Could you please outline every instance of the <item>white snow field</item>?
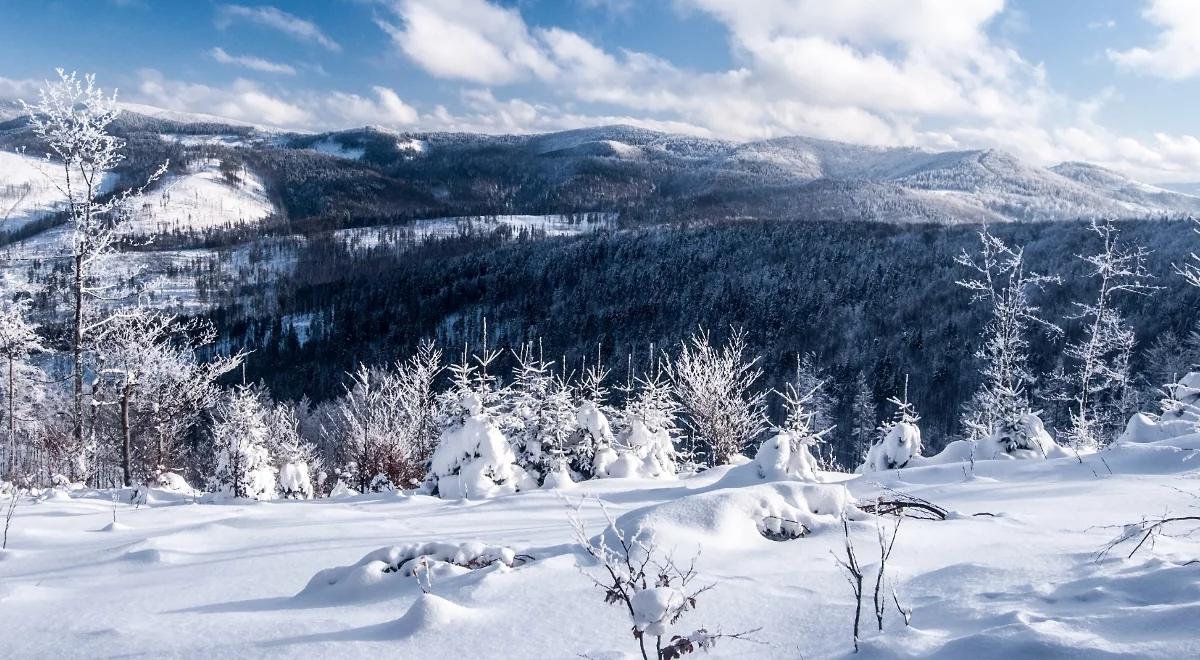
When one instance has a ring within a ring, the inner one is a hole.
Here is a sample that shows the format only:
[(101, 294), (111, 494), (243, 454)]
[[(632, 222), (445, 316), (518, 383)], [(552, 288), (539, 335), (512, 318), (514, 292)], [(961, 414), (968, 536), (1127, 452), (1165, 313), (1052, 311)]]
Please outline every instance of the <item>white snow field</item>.
[[(64, 179), (60, 166), (44, 162), (30, 154), (0, 151), (0, 230), (12, 231), (65, 207), (64, 194), (56, 187)], [(109, 190), (116, 177), (110, 176), (101, 182), (101, 190)]]
[(121, 230), (127, 234), (150, 235), (180, 230), (200, 230), (210, 228), (232, 228), (240, 225), (256, 223), (271, 215), (274, 210), (261, 179), (252, 172), (244, 168), (234, 171), (234, 181), (227, 180), (220, 171), (219, 162), (211, 159), (192, 164), (187, 174), (168, 177), (162, 184), (149, 191)]
[[(537, 490), (483, 501), (452, 501), (391, 493), (318, 500), (239, 504), (199, 504), (188, 495), (156, 490), (141, 507), (114, 505), (108, 492), (51, 493), (19, 502), (0, 569), (0, 656), (16, 658), (123, 657), (639, 658), (626, 611), (608, 604), (586, 574), (600, 571), (574, 541), (567, 514), (584, 497), (581, 514), (590, 535), (602, 532), (605, 519), (594, 499), (598, 497), (627, 532), (641, 525), (685, 563), (699, 546), (698, 581), (717, 585), (670, 632), (759, 630), (753, 642), (723, 639), (707, 655), (716, 658), (821, 658), (850, 656), (853, 599), (832, 554), (843, 552), (843, 532), (835, 514), (846, 489), (864, 505), (885, 487), (924, 498), (952, 511), (946, 521), (905, 519), (888, 566), (902, 604), (913, 611), (910, 628), (889, 604), (884, 633), (877, 632), (870, 597), (878, 549), (875, 517), (857, 512), (849, 526), (867, 578), (861, 658), (1200, 658), (1200, 540), (1185, 523), (1128, 557), (1132, 542), (1099, 559), (1096, 553), (1122, 530), (1113, 526), (1163, 514), (1188, 515), (1200, 500), (1200, 434), (1052, 460), (986, 460), (911, 468), (862, 476), (824, 474), (825, 484), (761, 480), (754, 464), (720, 468), (680, 481), (602, 479), (562, 491)], [(765, 516), (803, 521), (811, 535), (775, 542), (759, 534)]]

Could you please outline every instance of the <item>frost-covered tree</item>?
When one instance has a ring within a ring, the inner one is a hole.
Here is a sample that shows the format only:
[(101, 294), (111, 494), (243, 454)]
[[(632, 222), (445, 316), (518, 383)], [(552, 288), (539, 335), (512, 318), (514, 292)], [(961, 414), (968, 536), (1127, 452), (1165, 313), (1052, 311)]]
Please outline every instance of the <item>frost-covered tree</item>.
[(973, 302), (988, 305), (991, 316), (985, 327), (983, 343), (975, 355), (982, 363), (983, 384), (964, 410), (963, 423), (972, 439), (987, 436), (999, 431), (1021, 434), (1023, 416), (1030, 411), (1028, 391), (1036, 380), (1028, 365), (1029, 331), (1035, 327), (1053, 335), (1061, 334), (1060, 328), (1042, 317), (1031, 297), (1034, 292), (1060, 282), (1060, 278), (1026, 270), (1023, 249), (1008, 246), (985, 227), (979, 233), (981, 244), (978, 254), (972, 255), (964, 250), (956, 259), (957, 263), (973, 270), (972, 277), (956, 282), (971, 292)]
[(1149, 295), (1157, 288), (1145, 283), (1151, 276), (1146, 267), (1147, 249), (1138, 246), (1130, 247), (1121, 244), (1118, 231), (1111, 221), (1092, 220), (1089, 230), (1101, 239), (1103, 248), (1095, 254), (1081, 257), (1089, 267), (1089, 275), (1097, 285), (1094, 299), (1085, 303), (1074, 303), (1077, 311), (1069, 318), (1083, 323), (1083, 336), (1067, 345), (1065, 355), (1074, 363), (1071, 419), (1067, 437), (1077, 447), (1097, 447), (1111, 440), (1127, 415), (1124, 404), (1130, 389), (1129, 363), (1135, 340), (1133, 331), (1115, 305), (1118, 297), (1126, 295)]
[[(112, 405), (118, 408), (120, 454), (124, 486), (131, 486), (139, 479), (149, 478), (171, 469), (168, 464), (177, 458), (176, 449), (203, 410), (215, 403), (219, 392), (215, 380), (242, 364), (243, 353), (202, 363), (196, 360), (195, 350), (214, 341), (217, 335), (211, 324), (182, 320), (174, 316), (140, 307), (115, 313), (98, 332), (94, 342), (98, 378), (92, 395), (97, 405)], [(135, 442), (135, 428), (139, 419), (144, 423), (144, 433), (137, 435), (145, 442)], [(143, 455), (145, 468), (139, 473), (134, 451)]]
[(914, 457), (920, 457), (922, 450), (922, 439), (918, 424), (920, 419), (913, 404), (908, 400), (908, 383), (906, 378), (903, 398), (892, 397), (888, 400), (895, 408), (892, 417), (878, 428), (876, 442), (871, 447), (860, 471), (882, 471), (906, 467)]
[(765, 393), (753, 390), (762, 373), (757, 358), (747, 358), (745, 333), (740, 330), (734, 331), (726, 345), (719, 348), (711, 344), (708, 331), (701, 329), (682, 345), (679, 355), (668, 364), (668, 371), (688, 429), (693, 435), (698, 446), (709, 466), (727, 463), (758, 437), (765, 425)]
[(314, 497), (320, 484), (319, 479), (314, 483), (323, 466), (323, 462), (312, 444), (302, 438), (296, 407), (286, 403), (277, 403), (272, 407), (267, 418), (268, 438), (271, 446), (270, 453), (277, 462), (278, 479), (277, 487), (279, 495), (284, 498), (299, 499), (309, 499)]
[(78, 477), (86, 476), (89, 468), (88, 450), (84, 440), (84, 361), (93, 333), (103, 325), (100, 309), (90, 303), (110, 292), (95, 280), (94, 270), (100, 259), (113, 250), (118, 230), (130, 207), (146, 188), (166, 172), (166, 163), (150, 175), (145, 185), (116, 192), (110, 190), (115, 168), (122, 162), (124, 141), (109, 132), (109, 126), (119, 113), (115, 95), (108, 96), (96, 86), (92, 74), (82, 77), (57, 69), (58, 79), (43, 86), (38, 103), (32, 105), (24, 104), (33, 134), (50, 150), (45, 156), (43, 173), (65, 198), (68, 215), (67, 233), (71, 264), (71, 294), (70, 347), (72, 359), (74, 449), (78, 452), (75, 468)]
[(853, 448), (851, 458), (853, 464), (864, 460), (873, 442), (878, 421), (876, 417), (876, 407), (874, 393), (868, 385), (865, 376), (862, 372), (858, 372), (853, 383), (853, 393), (851, 403), (851, 427), (850, 432)]
[[(807, 414), (812, 414), (811, 427), (815, 429), (825, 429), (834, 426), (834, 404), (829, 392), (829, 381), (824, 377), (817, 363), (816, 355), (812, 353), (805, 353), (796, 355), (796, 370), (792, 380), (791, 388), (794, 393), (809, 393), (803, 407)], [(785, 405), (785, 410), (791, 413), (792, 409)]]
[(266, 500), (274, 498), (276, 491), (276, 474), (270, 450), (268, 414), (261, 395), (251, 387), (243, 385), (237, 387), (220, 402), (215, 412), (211, 432), (214, 455), (214, 469), (210, 482), (213, 490), (230, 497)]
[[(1189, 263), (1175, 265), (1176, 272), (1186, 280), (1190, 284), (1196, 287), (1200, 287), (1200, 256), (1195, 253), (1191, 253), (1190, 257), (1192, 261)], [(1194, 225), (1193, 230), (1200, 235), (1200, 218), (1191, 217), (1190, 219)]]
[(18, 403), (23, 398), (17, 388), (22, 385), (25, 366), (24, 361), (33, 353), (46, 350), (36, 331), (36, 325), (29, 320), (29, 301), (25, 298), (14, 300), (6, 296), (0, 303), (0, 359), (4, 360), (5, 420), (7, 435), (5, 466), (5, 474), (11, 479), (15, 468), (17, 452), (17, 421), (20, 410)]
[(345, 394), (330, 414), (331, 420), (326, 432), (346, 466), (346, 471), (359, 491), (414, 487), (421, 482), (439, 430), (437, 395), (433, 388), (435, 379), (441, 370), (442, 352), (428, 341), (420, 343), (416, 352), (406, 360), (397, 363), (392, 369), (372, 368), (362, 364), (352, 373)]

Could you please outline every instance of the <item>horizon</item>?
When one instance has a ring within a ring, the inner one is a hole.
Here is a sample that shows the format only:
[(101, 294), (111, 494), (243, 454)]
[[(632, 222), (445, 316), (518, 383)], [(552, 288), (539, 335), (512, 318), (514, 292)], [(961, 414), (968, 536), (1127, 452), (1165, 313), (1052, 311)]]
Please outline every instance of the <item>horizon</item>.
[[(373, 126), (405, 132), (458, 132), (507, 135), (620, 125), (741, 142), (795, 136), (882, 147), (917, 147), (936, 152), (997, 148), (1041, 167), (1069, 161), (1090, 162), (1150, 183), (1192, 183), (1200, 180), (1200, 141), (1185, 109), (1200, 100), (1200, 53), (1192, 37), (1200, 33), (1200, 5), (1174, 0), (1035, 3), (1029, 0), (851, 2), (832, 7), (808, 0), (735, 3), (722, 0), (676, 0), (670, 3), (600, 0), (554, 3), (543, 0), (360, 0), (250, 4), (125, 0), (56, 2), (47, 7), (9, 0), (3, 4), (14, 29), (0, 41), (0, 98), (31, 98), (56, 67), (96, 74), (100, 87), (120, 90), (121, 101), (283, 130), (317, 132)], [(47, 41), (42, 36), (57, 31), (65, 38)]]

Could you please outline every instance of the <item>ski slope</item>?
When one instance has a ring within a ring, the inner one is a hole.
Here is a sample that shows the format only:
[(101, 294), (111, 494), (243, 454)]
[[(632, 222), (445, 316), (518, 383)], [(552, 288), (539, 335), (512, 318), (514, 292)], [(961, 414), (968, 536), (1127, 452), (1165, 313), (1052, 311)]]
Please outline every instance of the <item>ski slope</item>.
[[(1164, 513), (1188, 513), (1198, 501), (1200, 435), (1119, 447), (1100, 454), (1043, 461), (995, 460), (912, 468), (870, 477), (826, 474), (827, 485), (761, 481), (744, 466), (720, 468), (680, 481), (601, 480), (566, 491), (535, 491), (484, 501), (449, 501), (393, 494), (253, 504), (200, 504), (187, 495), (155, 490), (147, 506), (114, 504), (108, 492), (53, 493), (20, 501), (0, 569), (0, 630), (9, 658), (84, 657), (372, 657), (639, 658), (625, 611), (607, 604), (587, 575), (599, 571), (573, 541), (567, 513), (577, 505), (591, 534), (605, 526), (598, 498), (621, 525), (647, 524), (663, 546), (685, 561), (699, 547), (699, 580), (714, 584), (677, 628), (732, 632), (761, 628), (750, 643), (723, 639), (709, 654), (715, 658), (832, 658), (849, 656), (853, 599), (831, 553), (843, 553), (842, 529), (826, 511), (812, 514), (812, 535), (789, 541), (771, 541), (755, 532), (754, 508), (816, 489), (847, 489), (861, 504), (888, 488), (922, 497), (952, 510), (948, 521), (904, 520), (888, 568), (901, 603), (913, 610), (910, 628), (890, 606), (883, 633), (877, 632), (868, 593), (861, 657), (944, 658), (1087, 657), (1180, 658), (1200, 655), (1195, 623), (1200, 601), (1200, 538), (1177, 534), (1126, 558), (1130, 545), (1100, 560), (1096, 552), (1121, 530), (1115, 526)], [(522, 565), (436, 573), (425, 596), (414, 579), (365, 566), (339, 573), (358, 577), (330, 586), (323, 571), (351, 565), (381, 547), (431, 541), (492, 543), (532, 557)], [(875, 519), (861, 514), (849, 527), (871, 586), (877, 549)]]

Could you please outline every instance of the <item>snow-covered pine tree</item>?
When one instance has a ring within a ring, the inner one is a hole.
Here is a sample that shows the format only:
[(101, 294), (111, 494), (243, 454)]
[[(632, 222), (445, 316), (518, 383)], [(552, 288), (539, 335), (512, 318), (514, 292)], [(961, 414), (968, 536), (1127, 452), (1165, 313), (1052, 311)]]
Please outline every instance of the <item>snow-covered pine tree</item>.
[(758, 358), (747, 359), (745, 332), (736, 329), (724, 347), (718, 348), (711, 344), (708, 331), (701, 329), (683, 344), (678, 357), (669, 363), (668, 370), (688, 430), (694, 436), (698, 449), (709, 466), (727, 463), (758, 437), (766, 423), (764, 400), (766, 394), (753, 388), (763, 372), (757, 366)]
[(555, 483), (580, 477), (566, 473), (571, 440), (578, 428), (575, 413), (575, 406), (570, 388), (563, 378), (554, 376), (553, 364), (534, 354), (532, 347), (528, 345), (515, 353), (516, 364), (513, 382), (507, 390), (506, 407), (511, 428), (508, 434), (520, 465), (543, 485), (552, 474)]
[(661, 368), (655, 368), (652, 372), (640, 377), (635, 377), (623, 387), (625, 406), (621, 414), (621, 425), (616, 434), (616, 445), (619, 452), (631, 455), (638, 459), (637, 473), (641, 476), (652, 477), (671, 477), (677, 474), (681, 457), (675, 446), (675, 439), (678, 433), (678, 408), (670, 382)]
[(431, 458), (425, 484), (431, 493), (444, 498), (463, 497), (477, 499), (536, 487), (538, 481), (518, 464), (512, 445), (502, 430), (513, 425), (504, 419), (506, 412), (503, 405), (509, 395), (497, 387), (488, 369), (501, 353), (496, 351), (470, 356), (465, 347), (460, 361), (449, 368), (452, 383), (450, 388), (439, 396), (439, 440)]
[(816, 396), (825, 383), (818, 381), (806, 383), (810, 389), (800, 390), (795, 382), (786, 383), (784, 391), (774, 391), (782, 400), (786, 414), (785, 421), (777, 427), (775, 436), (765, 440), (759, 447), (754, 460), (758, 463), (760, 476), (769, 479), (799, 479), (809, 481), (817, 481), (817, 470), (827, 466), (821, 466), (813, 453), (814, 449), (824, 442), (824, 437), (832, 431), (832, 426), (818, 427), (818, 401)]
[(1022, 421), (1030, 411), (1028, 392), (1035, 379), (1028, 366), (1028, 332), (1034, 326), (1053, 336), (1062, 332), (1058, 326), (1043, 318), (1031, 299), (1033, 292), (1061, 282), (1060, 278), (1026, 270), (1022, 248), (1011, 248), (984, 227), (979, 233), (981, 246), (977, 256), (964, 251), (956, 258), (956, 262), (974, 271), (974, 276), (956, 283), (972, 292), (972, 301), (988, 305), (991, 317), (984, 329), (984, 341), (975, 356), (983, 362), (981, 387), (965, 408), (962, 421), (970, 438), (978, 438), (1001, 434), (1030, 449), (1037, 443), (1035, 439), (1025, 437), (1026, 424)]
[(273, 460), (269, 452), (268, 425), (267, 414), (260, 394), (250, 386), (242, 385), (235, 388), (218, 404), (211, 430), (214, 459), (214, 469), (210, 481), (211, 489), (230, 497), (265, 500), (274, 498), (276, 490), (276, 477)]
[(73, 390), (72, 411), (72, 450), (76, 455), (72, 465), (76, 479), (86, 478), (91, 469), (89, 445), (84, 438), (84, 389), (85, 355), (102, 310), (91, 302), (101, 297), (112, 297), (113, 291), (95, 282), (94, 269), (103, 256), (113, 251), (125, 213), (152, 183), (166, 173), (166, 163), (150, 174), (144, 186), (111, 193), (103, 186), (109, 175), (122, 162), (124, 141), (109, 132), (109, 126), (119, 113), (115, 95), (107, 96), (95, 84), (94, 75), (82, 77), (57, 69), (58, 79), (45, 85), (36, 104), (29, 105), (22, 101), (32, 132), (50, 152), (45, 155), (43, 173), (65, 198), (68, 213), (67, 244), (70, 252), (72, 317), (69, 324)]
[(892, 397), (888, 400), (895, 408), (892, 417), (878, 428), (876, 441), (869, 451), (860, 471), (881, 471), (902, 468), (908, 465), (914, 457), (920, 457), (922, 450), (922, 440), (918, 423), (920, 419), (913, 404), (908, 400), (908, 380), (906, 376), (903, 398)]
[(313, 477), (321, 472), (323, 463), (314, 446), (300, 436), (300, 426), (295, 406), (285, 403), (276, 403), (271, 409), (267, 418), (267, 435), (270, 446), (270, 453), (277, 463), (278, 481), (277, 486), (278, 494), (285, 499), (310, 499), (316, 495), (316, 485)]
[(1095, 254), (1081, 257), (1089, 266), (1089, 275), (1097, 284), (1095, 299), (1085, 303), (1075, 303), (1077, 312), (1068, 318), (1083, 323), (1083, 334), (1078, 341), (1068, 343), (1064, 353), (1074, 364), (1070, 424), (1066, 437), (1078, 448), (1091, 448), (1107, 444), (1113, 439), (1128, 415), (1126, 408), (1130, 377), (1129, 360), (1135, 341), (1134, 332), (1115, 305), (1118, 297), (1125, 295), (1150, 295), (1156, 288), (1145, 282), (1151, 276), (1146, 267), (1147, 250), (1141, 246), (1127, 247), (1121, 244), (1118, 230), (1110, 220), (1100, 221), (1092, 219), (1089, 230), (1101, 238), (1103, 248)]

